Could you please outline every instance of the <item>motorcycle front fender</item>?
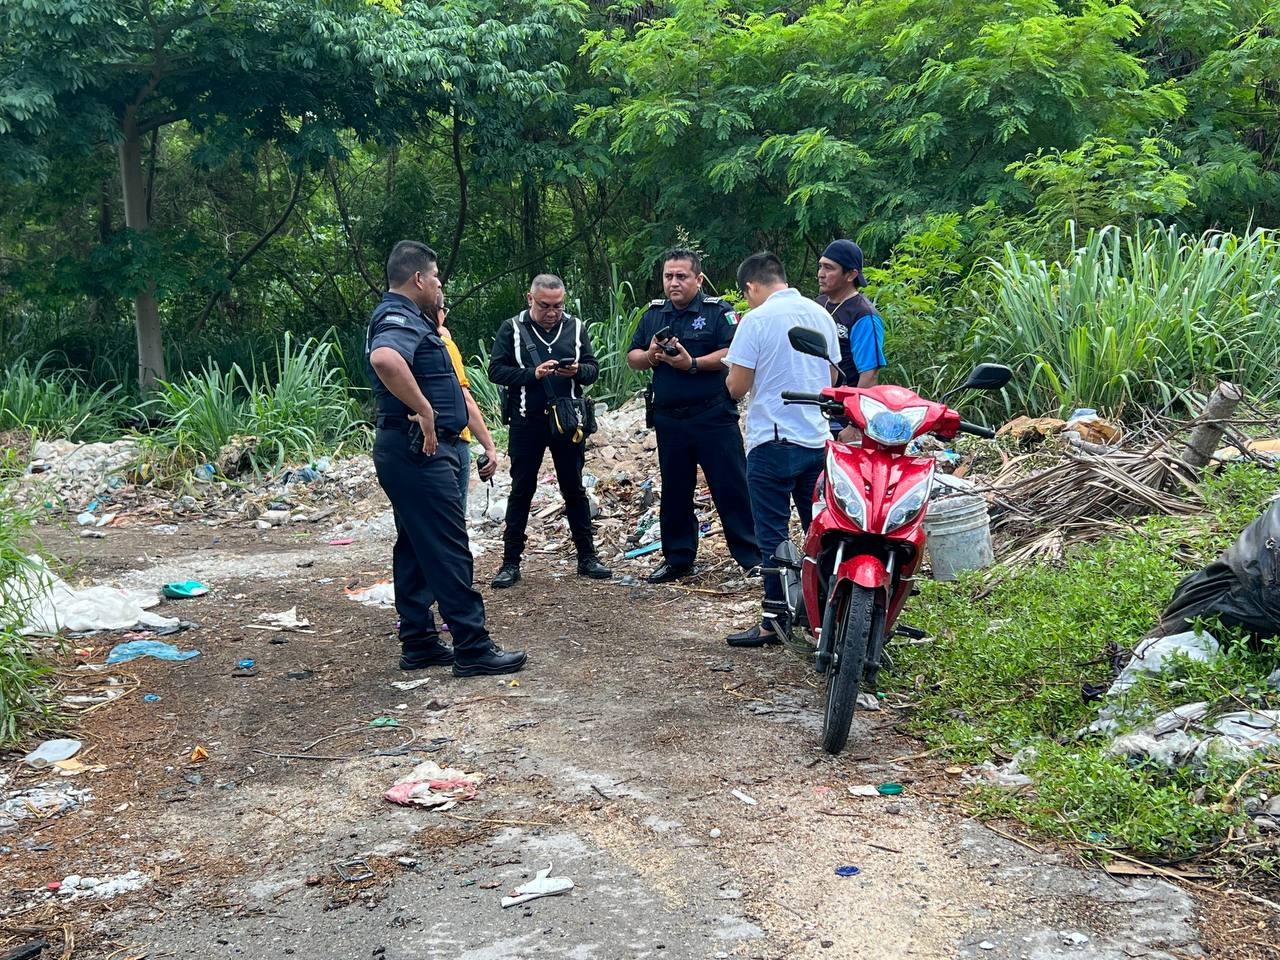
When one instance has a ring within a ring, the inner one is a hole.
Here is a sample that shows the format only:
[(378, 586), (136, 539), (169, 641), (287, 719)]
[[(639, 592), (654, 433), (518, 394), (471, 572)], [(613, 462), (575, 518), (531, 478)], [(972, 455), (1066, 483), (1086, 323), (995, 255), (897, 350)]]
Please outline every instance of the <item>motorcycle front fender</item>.
[(884, 563), (877, 557), (864, 554), (851, 557), (843, 561), (836, 572), (838, 579), (848, 580), (869, 589), (875, 590), (885, 587), (889, 579), (888, 571)]

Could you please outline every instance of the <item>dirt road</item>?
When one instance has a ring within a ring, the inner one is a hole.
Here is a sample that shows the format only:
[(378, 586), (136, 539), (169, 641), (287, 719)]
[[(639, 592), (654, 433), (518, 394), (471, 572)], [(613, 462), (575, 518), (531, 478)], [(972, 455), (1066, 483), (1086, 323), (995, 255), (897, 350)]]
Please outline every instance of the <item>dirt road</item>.
[[(141, 957), (629, 958), (1056, 957), (1108, 958), (1201, 955), (1193, 901), (1179, 889), (1153, 879), (1118, 880), (1013, 843), (953, 812), (961, 785), (920, 754), (921, 745), (894, 735), (892, 710), (860, 715), (848, 755), (830, 759), (816, 747), (821, 696), (808, 665), (788, 650), (732, 651), (720, 638), (749, 620), (750, 590), (722, 595), (716, 582), (655, 588), (583, 581), (557, 553), (532, 557), (517, 588), (488, 598), (491, 628), (503, 646), (528, 648), (531, 666), (516, 679), (456, 680), (444, 669), (406, 675), (395, 669), (394, 612), (362, 606), (344, 597), (344, 587), (387, 578), (390, 549), (378, 541), (331, 547), (317, 531), (216, 529), (187, 522), (171, 537), (129, 526), (98, 542), (44, 527), (46, 547), (88, 577), (147, 587), (193, 577), (213, 588), (206, 598), (167, 602), (159, 611), (200, 625), (171, 639), (202, 656), (180, 665), (141, 659), (111, 670), (130, 684), (128, 694), (84, 719), (85, 762), (107, 767), (76, 779), (94, 795), (81, 809), (9, 839), (7, 946), (46, 932), (58, 948), (72, 932), (75, 959)], [(392, 806), (381, 795), (391, 783), (424, 759), (484, 775), (476, 797), (446, 812)], [(36, 890), (69, 874), (107, 876), (135, 869), (153, 878), (143, 890), (111, 900), (42, 901)], [(547, 866), (576, 885), (566, 894), (503, 910), (500, 897)], [(296, 607), (315, 633), (274, 632), (247, 628), (258, 615)], [(856, 798), (849, 786), (903, 782), (902, 797)], [(373, 877), (346, 883), (332, 865), (362, 857)], [(112, 639), (100, 639), (85, 660), (101, 664)], [(390, 684), (422, 676), (430, 682), (406, 693)], [(478, 563), (486, 581), (497, 559), (489, 554)], [(208, 761), (189, 762), (196, 746), (207, 749)], [(837, 876), (839, 866), (858, 866), (857, 876)], [(399, 726), (369, 727), (386, 715)]]

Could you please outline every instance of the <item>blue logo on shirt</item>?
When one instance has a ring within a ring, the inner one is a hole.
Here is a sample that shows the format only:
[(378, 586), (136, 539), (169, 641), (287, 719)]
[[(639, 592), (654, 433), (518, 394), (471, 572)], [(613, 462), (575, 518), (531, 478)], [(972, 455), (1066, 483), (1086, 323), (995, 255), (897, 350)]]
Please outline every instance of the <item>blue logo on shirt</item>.
[(698, 317), (693, 320), (692, 325), (692, 330), (701, 330), (705, 329), (706, 323), (706, 319), (703, 317)]

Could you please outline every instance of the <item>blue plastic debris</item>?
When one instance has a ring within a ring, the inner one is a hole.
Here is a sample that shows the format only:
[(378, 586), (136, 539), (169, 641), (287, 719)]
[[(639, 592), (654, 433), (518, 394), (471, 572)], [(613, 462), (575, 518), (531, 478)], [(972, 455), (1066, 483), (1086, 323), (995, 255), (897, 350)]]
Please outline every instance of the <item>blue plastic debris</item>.
[(624, 554), (624, 558), (630, 559), (642, 556), (660, 550), (663, 545), (660, 540), (647, 545), (629, 551)]
[(149, 656), (168, 661), (184, 661), (201, 655), (199, 650), (181, 651), (174, 645), (154, 640), (134, 640), (119, 644), (112, 649), (105, 662), (110, 665), (126, 662), (144, 656)]
[(237, 668), (246, 670), (254, 668), (256, 661), (250, 658), (246, 658), (238, 661)]
[(147, 702), (158, 702), (162, 699), (160, 696), (152, 694), (147, 694), (142, 698)]
[(860, 872), (860, 868), (852, 865), (845, 866), (840, 866), (835, 868), (836, 875), (843, 877), (849, 877), (858, 875)]

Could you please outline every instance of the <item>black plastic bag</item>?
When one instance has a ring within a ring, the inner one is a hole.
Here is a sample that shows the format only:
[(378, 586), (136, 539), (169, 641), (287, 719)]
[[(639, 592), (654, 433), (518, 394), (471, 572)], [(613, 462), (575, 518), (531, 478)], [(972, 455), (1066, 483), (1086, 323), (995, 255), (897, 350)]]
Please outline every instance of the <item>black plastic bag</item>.
[(1218, 620), (1224, 627), (1240, 627), (1257, 639), (1280, 636), (1280, 501), (1276, 501), (1244, 529), (1237, 540), (1219, 558), (1202, 569), (1185, 577), (1175, 590), (1171, 601), (1160, 617), (1159, 632), (1167, 636), (1187, 630), (1195, 619)]

